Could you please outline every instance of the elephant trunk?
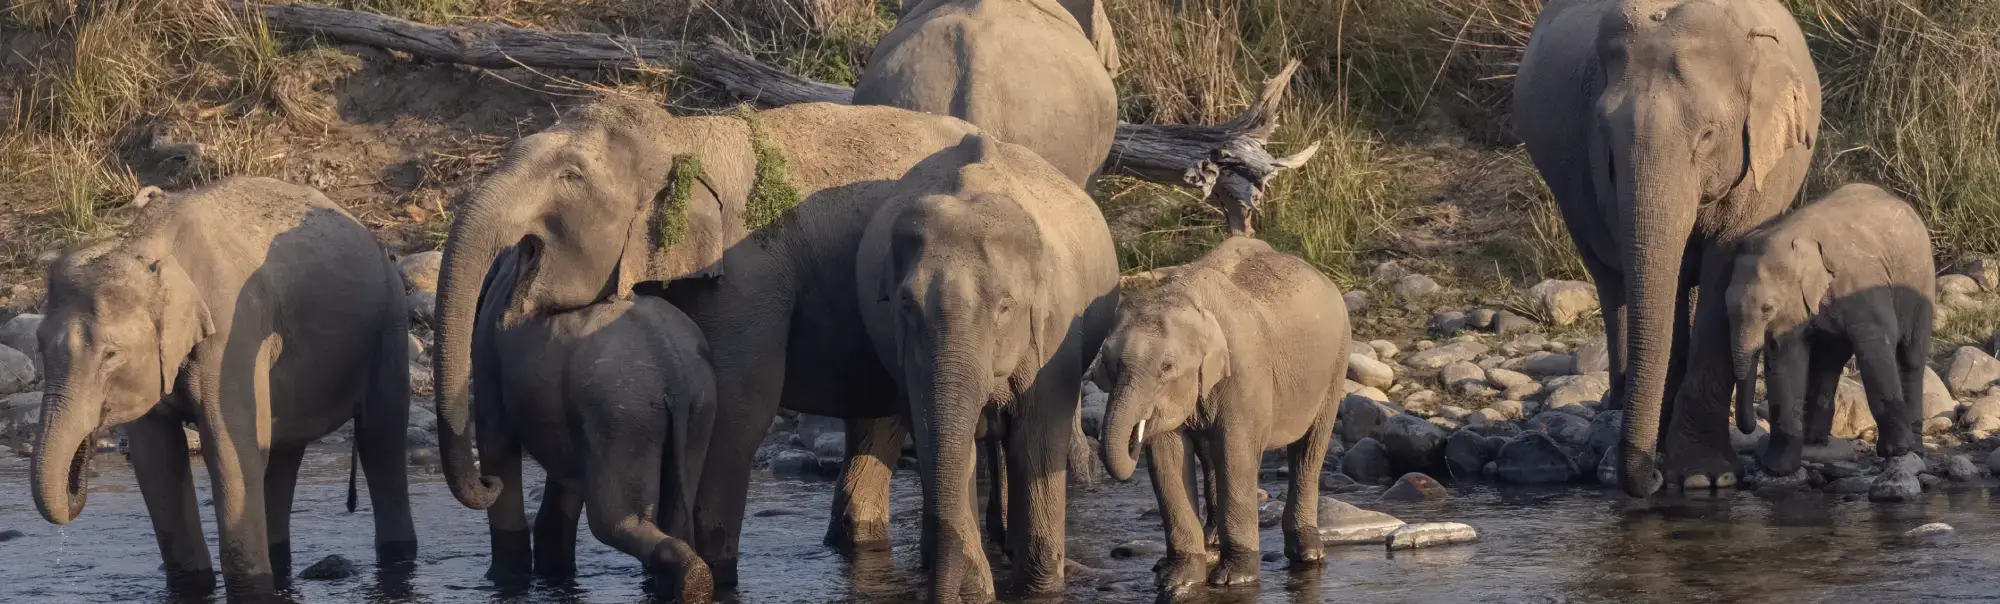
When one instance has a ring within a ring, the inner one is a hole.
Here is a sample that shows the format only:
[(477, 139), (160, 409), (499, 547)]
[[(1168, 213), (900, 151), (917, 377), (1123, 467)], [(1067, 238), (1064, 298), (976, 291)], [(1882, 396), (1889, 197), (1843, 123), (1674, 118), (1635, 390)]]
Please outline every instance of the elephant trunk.
[[(1656, 456), (1671, 348), (1676, 330), (1676, 300), (1683, 295), (1680, 271), (1687, 242), (1693, 230), (1700, 194), (1700, 176), (1688, 162), (1688, 145), (1677, 142), (1671, 128), (1655, 126), (1635, 134), (1636, 128), (1614, 133), (1626, 135), (1612, 139), (1612, 181), (1621, 204), (1624, 253), (1631, 274), (1628, 283), (1628, 397), (1622, 437), (1620, 484), (1629, 495), (1643, 498), (1658, 490), (1664, 480), (1657, 469)], [(1639, 124), (1672, 124), (1672, 116), (1655, 107), (1644, 107)], [(1630, 150), (1645, 150), (1639, 157), (1633, 157)]]
[(1736, 419), (1738, 430), (1745, 435), (1755, 433), (1757, 416), (1754, 410), (1756, 378), (1756, 365), (1765, 338), (1764, 329), (1759, 321), (1745, 319), (1739, 327), (1732, 353), (1736, 383)]
[(90, 398), (73, 398), (68, 395), (66, 385), (57, 384), (44, 396), (42, 423), (32, 461), (32, 488), (35, 504), (47, 522), (65, 526), (79, 515), (86, 504), (88, 487), (89, 463), (95, 452), (95, 432), (101, 420), (101, 404)]
[(1134, 473), (1139, 452), (1144, 443), (1146, 425), (1154, 410), (1152, 396), (1137, 393), (1138, 388), (1127, 379), (1115, 387), (1106, 407), (1104, 423), (1100, 437), (1101, 454), (1108, 473), (1116, 480), (1122, 481), (1129, 480)]
[(495, 501), (503, 485), (497, 476), (481, 476), (474, 462), (470, 441), (471, 413), (468, 391), (470, 375), (472, 335), (483, 282), (501, 248), (519, 237), (508, 237), (518, 228), (495, 214), (486, 199), (475, 199), (455, 222), (445, 245), (438, 279), (436, 340), (438, 348), (434, 355), (435, 397), (439, 446), (449, 488), (461, 504), (471, 509), (485, 509)]

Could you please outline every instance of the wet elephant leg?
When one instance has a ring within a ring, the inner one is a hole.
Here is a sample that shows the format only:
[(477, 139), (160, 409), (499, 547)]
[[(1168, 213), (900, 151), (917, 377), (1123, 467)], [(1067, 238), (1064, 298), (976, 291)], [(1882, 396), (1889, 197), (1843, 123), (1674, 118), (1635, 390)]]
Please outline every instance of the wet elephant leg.
[(1801, 413), (1802, 429), (1793, 440), (1815, 445), (1827, 443), (1831, 433), (1839, 384), (1847, 363), (1853, 355), (1853, 347), (1843, 338), (1815, 338), (1807, 341), (1806, 353), (1810, 358), (1806, 374), (1804, 405)]
[[(275, 593), (275, 583), (269, 556), (264, 481), (268, 460), (266, 451), (260, 448), (259, 434), (269, 434), (268, 415), (269, 393), (270, 340), (265, 340), (244, 374), (228, 380), (221, 379), (220, 371), (204, 372), (196, 395), (202, 413), (201, 434), (204, 455), (209, 471), (226, 592), (233, 599), (258, 599)], [(255, 334), (256, 326), (239, 324), (234, 328)], [(199, 367), (201, 354), (198, 350), (196, 363)]]
[(212, 591), (215, 586), (213, 567), (203, 534), (194, 488), (186, 438), (181, 421), (157, 407), (154, 411), (127, 425), (131, 465), (150, 516), (169, 585), (175, 590), (198, 594)]
[(1009, 548), (1018, 586), (1029, 595), (1060, 594), (1065, 584), (1064, 574), (1069, 452), (1068, 445), (1080, 400), (1083, 363), (1064, 359), (1070, 355), (1061, 353), (1049, 366), (1075, 368), (1068, 371), (1045, 370), (1034, 388), (1023, 396), (1007, 429), (1006, 451), (1009, 489)]
[(1851, 335), (1855, 343), (1854, 352), (1871, 411), (1877, 427), (1877, 454), (1885, 458), (1893, 458), (1914, 450), (1921, 453), (1919, 414), (1911, 405), (1922, 405), (1921, 398), (1914, 401), (1905, 398), (1904, 372), (1901, 367), (1902, 356), (1896, 341), (1879, 326), (1858, 326)]
[(289, 534), (289, 524), (295, 487), (304, 452), (303, 447), (274, 447), (269, 452), (269, 462), (264, 482), (267, 506), (267, 537), (269, 541), (269, 554), (274, 575), (280, 584), (287, 583), (292, 569)]
[(1669, 428), (1662, 441), (1662, 473), (1668, 485), (1678, 484), (1691, 489), (1707, 489), (1734, 485), (1736, 458), (1729, 434), (1734, 379), (1726, 298), (1722, 293), (1727, 289), (1733, 261), (1733, 247), (1716, 244), (1703, 247), (1699, 294), (1695, 302), (1694, 324), (1684, 360), (1685, 368), (1678, 392), (1670, 393)]
[(590, 417), (589, 430), (583, 436), (585, 505), (590, 529), (595, 539), (636, 559), (656, 577), (655, 591), (679, 601), (691, 603), (709, 602), (713, 594), (712, 578), (707, 567), (688, 544), (665, 534), (650, 515), (656, 506), (665, 507), (659, 499), (662, 477), (678, 481), (681, 473), (674, 470), (662, 471), (662, 467), (673, 467), (678, 454), (671, 449), (679, 444), (669, 440), (665, 451), (659, 451), (660, 442), (651, 435), (619, 428), (614, 417)]
[[(1916, 432), (1912, 447), (1920, 447), (1922, 432), (1922, 424), (1930, 418), (1925, 417), (1924, 388), (1927, 356), (1930, 347), (1931, 315), (1928, 306), (1916, 321), (1918, 331), (1906, 336), (1897, 351), (1901, 385), (1904, 391), (1905, 403), (1913, 413), (1911, 419), (1914, 423)], [(1883, 421), (1878, 418), (1878, 426)]]
[[(729, 333), (731, 337), (709, 337), (717, 391), (717, 412), (693, 513), (693, 533), (696, 552), (709, 564), (718, 590), (731, 589), (737, 584), (738, 548), (747, 501), (748, 483), (755, 451), (775, 416), (785, 387), (788, 322), (781, 318), (791, 315), (789, 308), (773, 309), (771, 300), (705, 301), (689, 315), (697, 318), (706, 334)], [(757, 309), (757, 317), (732, 316), (746, 311), (730, 309)], [(745, 290), (756, 290), (763, 286), (738, 282)]]
[(1213, 551), (1218, 549), (1222, 543), (1219, 525), (1221, 500), (1218, 486), (1219, 482), (1221, 458), (1211, 448), (1211, 441), (1206, 437), (1183, 433), (1183, 436), (1194, 458), (1201, 476), (1200, 493), (1200, 512), (1203, 517), (1204, 542), (1207, 548)]
[(1008, 469), (1003, 438), (992, 431), (986, 436), (981, 438), (979, 454), (983, 463), (987, 477), (987, 500), (985, 506), (985, 534), (988, 540), (1005, 552), (1007, 545), (1008, 499), (1009, 490)]
[(1623, 274), (1616, 269), (1596, 260), (1591, 254), (1585, 253), (1583, 257), (1586, 270), (1595, 282), (1600, 303), (1609, 367), (1609, 388), (1604, 398), (1606, 409), (1623, 409), (1625, 405), (1624, 397), (1626, 374), (1625, 324), (1626, 318), (1626, 285)]
[(845, 420), (846, 460), (834, 494), (832, 512), (824, 539), (824, 544), (846, 553), (889, 550), (889, 487), (901, 449), (906, 423), (899, 415), (884, 418)]
[(1285, 553), (1295, 568), (1318, 565), (1324, 559), (1323, 542), (1317, 528), (1320, 472), (1332, 432), (1334, 417), (1338, 409), (1338, 388), (1332, 388), (1323, 401), (1320, 412), (1304, 439), (1289, 446), (1288, 453), (1291, 474), (1288, 485), (1286, 506), (1282, 522), (1286, 544)]
[(1155, 566), (1157, 586), (1165, 593), (1176, 593), (1190, 589), (1204, 580), (1208, 570), (1208, 560), (1201, 519), (1196, 510), (1193, 495), (1187, 439), (1177, 432), (1150, 439), (1147, 443), (1147, 464), (1156, 499), (1159, 505), (1167, 539), (1167, 555)]
[[(1812, 363), (1814, 358), (1811, 346), (1796, 337), (1773, 340), (1764, 353), (1766, 397), (1769, 408), (1770, 436), (1764, 449), (1758, 453), (1759, 464), (1769, 473), (1779, 476), (1789, 476), (1798, 470), (1806, 427), (1804, 409), (1809, 405), (1806, 401), (1817, 394)], [(1831, 375), (1837, 380), (1839, 374), (1837, 368)]]
[[(498, 478), (502, 483), (502, 489), (494, 503), (486, 509), (489, 527), (491, 557), (487, 574), (488, 579), (497, 583), (508, 584), (529, 580), (534, 570), (530, 532), (525, 510), (521, 445), (503, 419), (494, 417), (498, 409), (482, 408), (475, 402), (475, 418), (479, 420), (476, 435), (481, 474)], [(497, 399), (479, 397), (474, 400), (493, 401)]]
[[(377, 370), (376, 381), (371, 391), (364, 411), (356, 421), (354, 437), (360, 463), (366, 478), (375, 530), (375, 543), (378, 565), (410, 562), (416, 558), (417, 543), (410, 505), (407, 470), (407, 435), (409, 409), (409, 370), (406, 364), (386, 360)], [(407, 347), (405, 331), (392, 329), (384, 337), (384, 346)]]
[(1257, 492), (1257, 474), (1261, 465), (1261, 452), (1258, 440), (1247, 434), (1232, 434), (1228, 425), (1222, 425), (1207, 439), (1213, 457), (1218, 457), (1217, 483), (1210, 487), (1216, 492), (1219, 505), (1210, 512), (1220, 527), (1221, 549), (1219, 563), (1209, 576), (1209, 584), (1219, 586), (1252, 584), (1258, 582), (1261, 560), (1258, 542), (1259, 526)]
[(546, 485), (533, 528), (533, 549), (535, 570), (542, 578), (569, 579), (575, 576), (575, 551), (579, 517), (583, 506), (583, 485), (576, 479), (569, 477), (558, 479), (552, 476)]
[(931, 580), (926, 601), (942, 603), (993, 601), (994, 592), (991, 571), (981, 543), (975, 511), (975, 430), (979, 409), (960, 405), (937, 408), (915, 405), (913, 418), (923, 466), (920, 470), (924, 479), (924, 530), (929, 534)]

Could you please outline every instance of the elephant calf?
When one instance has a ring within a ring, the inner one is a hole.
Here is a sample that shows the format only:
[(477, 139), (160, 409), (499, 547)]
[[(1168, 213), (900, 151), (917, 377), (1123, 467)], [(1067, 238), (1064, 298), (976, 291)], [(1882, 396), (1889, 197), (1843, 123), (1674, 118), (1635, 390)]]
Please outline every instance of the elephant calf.
[(1755, 362), (1763, 355), (1772, 434), (1758, 461), (1769, 472), (1787, 476), (1799, 468), (1802, 440), (1825, 441), (1830, 434), (1834, 400), (1843, 367), (1855, 357), (1878, 429), (1878, 453), (1887, 458), (1922, 449), (1919, 440), (1925, 364), (1932, 334), (1934, 273), (1928, 229), (1909, 205), (1876, 186), (1854, 183), (1757, 229), (1745, 240), (1726, 296), (1735, 337), (1734, 356), (1739, 430), (1754, 430)]
[(47, 376), (41, 429), (33, 462), (34, 502), (48, 522), (67, 525), (83, 510), (96, 431), (126, 423), (132, 464), (172, 585), (209, 590), (215, 584), (189, 468), (183, 422), (197, 425), (213, 489), (223, 573), (230, 595), (267, 596), (289, 571), (289, 519), (294, 488), (305, 447), (351, 420), (356, 421), (355, 444), (370, 487), (378, 562), (408, 561), (416, 554), (404, 462), (409, 397), (407, 311), (400, 277), (369, 231), (317, 191), (265, 178), (231, 178), (197, 191), (148, 204), (119, 238), (69, 253), (50, 268), (47, 318), (37, 334)]
[(1291, 475), (1283, 524), (1287, 555), (1295, 565), (1318, 563), (1324, 555), (1316, 527), (1319, 470), (1334, 426), (1351, 334), (1339, 288), (1307, 263), (1255, 239), (1236, 236), (1128, 302), (1100, 353), (1094, 380), (1110, 394), (1101, 439), (1104, 460), (1112, 477), (1123, 481), (1133, 474), (1138, 447), (1144, 445), (1167, 533), (1169, 551), (1157, 577), (1162, 588), (1174, 592), (1194, 585), (1208, 569), (1202, 522), (1196, 518), (1185, 476), (1184, 434), (1209, 464), (1221, 548), (1220, 566), (1208, 575), (1208, 583), (1220, 585), (1257, 582), (1259, 572), (1257, 478), (1263, 451), (1288, 446)]
[[(497, 580), (519, 579), (531, 571), (554, 577), (573, 576), (578, 515), (587, 508), (591, 532), (599, 541), (632, 556), (662, 581), (661, 593), (678, 595), (681, 602), (708, 602), (713, 593), (712, 573), (687, 542), (663, 532), (661, 524), (679, 532), (691, 525), (691, 494), (697, 486), (714, 417), (715, 390), (706, 339), (690, 318), (663, 299), (641, 295), (527, 320), (495, 330), (474, 370), (477, 432), (486, 473), (506, 480), (500, 499), (488, 509), (493, 552), (490, 575)], [(548, 473), (531, 547), (521, 492), (521, 453), (524, 448)], [(515, 279), (503, 274), (493, 281), (510, 287)], [(516, 264), (505, 260), (497, 270), (507, 271)], [(488, 308), (488, 318), (498, 318), (499, 308)]]

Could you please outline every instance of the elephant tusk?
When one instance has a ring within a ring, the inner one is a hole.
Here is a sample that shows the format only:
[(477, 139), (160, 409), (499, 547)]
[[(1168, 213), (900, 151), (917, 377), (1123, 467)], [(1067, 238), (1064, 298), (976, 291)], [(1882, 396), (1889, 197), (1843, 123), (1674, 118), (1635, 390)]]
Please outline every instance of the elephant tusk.
[(1147, 434), (1146, 429), (1148, 420), (1142, 418), (1136, 426), (1131, 447), (1131, 455), (1136, 458), (1140, 455)]

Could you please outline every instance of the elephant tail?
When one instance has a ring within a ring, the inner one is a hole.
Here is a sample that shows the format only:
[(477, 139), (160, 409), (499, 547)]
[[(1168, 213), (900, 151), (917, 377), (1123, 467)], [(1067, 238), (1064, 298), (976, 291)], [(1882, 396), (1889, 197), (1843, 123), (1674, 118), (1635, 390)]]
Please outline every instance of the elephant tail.
[(350, 448), (350, 469), (347, 487), (346, 506), (347, 512), (351, 514), (356, 512), (358, 508), (357, 501), (357, 472), (358, 458), (359, 428), (363, 423), (366, 404), (357, 406), (353, 423), (356, 428), (355, 437), (349, 440)]

